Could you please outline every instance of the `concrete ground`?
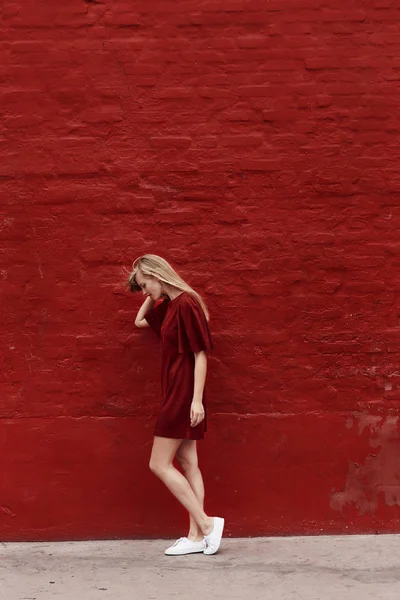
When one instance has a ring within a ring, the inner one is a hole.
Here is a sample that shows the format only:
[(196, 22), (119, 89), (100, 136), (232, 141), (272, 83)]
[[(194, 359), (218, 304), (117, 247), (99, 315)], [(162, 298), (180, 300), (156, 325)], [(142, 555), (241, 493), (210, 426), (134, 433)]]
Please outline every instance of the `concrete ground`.
[(219, 552), (212, 556), (198, 554), (176, 557), (165, 556), (163, 552), (171, 540), (141, 541), (137, 540), (40, 543), (0, 543), (0, 600), (46, 600), (51, 598), (66, 600), (156, 600), (169, 599), (208, 600), (216, 598), (234, 600), (400, 600), (400, 535), (356, 536), (339, 536), (246, 538), (242, 539), (224, 538)]

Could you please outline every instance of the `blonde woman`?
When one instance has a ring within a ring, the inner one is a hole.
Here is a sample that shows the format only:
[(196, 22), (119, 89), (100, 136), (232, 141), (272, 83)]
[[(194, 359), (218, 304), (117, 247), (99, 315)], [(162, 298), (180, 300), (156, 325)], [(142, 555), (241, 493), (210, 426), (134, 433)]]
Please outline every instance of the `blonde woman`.
[[(177, 555), (201, 552), (208, 555), (216, 553), (220, 546), (225, 520), (220, 517), (210, 517), (204, 511), (204, 484), (198, 465), (197, 440), (203, 439), (207, 428), (206, 394), (204, 389), (207, 367), (207, 352), (214, 347), (208, 324), (209, 314), (202, 297), (188, 285), (165, 259), (153, 254), (145, 254), (135, 261), (128, 280), (130, 291), (141, 291), (146, 298), (137, 315), (135, 325), (140, 328), (150, 326), (160, 339), (162, 348), (161, 379), (162, 400), (154, 431), (154, 438), (150, 461), (150, 469), (168, 488), (189, 513), (190, 525), (188, 536), (179, 539), (164, 552), (168, 555)], [(183, 474), (173, 466), (175, 455), (181, 466)]]

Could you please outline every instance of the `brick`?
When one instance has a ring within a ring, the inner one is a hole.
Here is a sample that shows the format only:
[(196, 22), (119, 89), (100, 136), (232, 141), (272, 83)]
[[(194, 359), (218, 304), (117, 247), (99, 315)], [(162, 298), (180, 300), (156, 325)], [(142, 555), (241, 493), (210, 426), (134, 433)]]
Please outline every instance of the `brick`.
[(369, 38), (371, 44), (376, 45), (385, 45), (383, 46), (392, 45), (398, 45), (400, 42), (400, 33), (373, 33)]
[(229, 121), (243, 121), (256, 122), (260, 120), (256, 112), (249, 110), (233, 110), (228, 112), (223, 116)]
[(274, 60), (269, 60), (263, 61), (262, 68), (263, 71), (295, 71), (299, 70), (303, 71), (301, 62), (292, 60), (272, 59)]
[(132, 52), (139, 52), (147, 46), (148, 42), (147, 37), (138, 35), (134, 37), (133, 36), (126, 38), (111, 38), (104, 40), (103, 44), (103, 48), (108, 51), (115, 52), (122, 51), (123, 53)]
[(270, 39), (265, 35), (254, 35), (250, 36), (243, 36), (237, 38), (236, 42), (239, 48), (261, 48), (259, 47), (265, 48), (269, 47), (270, 43)]
[(258, 171), (275, 171), (281, 169), (281, 164), (279, 161), (271, 159), (272, 160), (266, 160), (249, 159), (241, 161), (241, 167), (243, 170)]
[(242, 12), (256, 10), (259, 8), (259, 2), (256, 0), (229, 0), (217, 1), (211, 0), (213, 1), (205, 1), (201, 3), (201, 10), (205, 12), (205, 13), (210, 12), (210, 13), (217, 12)]
[(189, 88), (185, 87), (177, 87), (175, 88), (165, 88), (157, 90), (157, 96), (162, 99), (162, 98), (171, 99), (183, 99), (191, 97), (193, 95), (193, 91)]
[(364, 11), (351, 9), (347, 10), (331, 10), (323, 8), (321, 11), (321, 17), (324, 22), (336, 21), (355, 22), (355, 23), (362, 22), (366, 20), (366, 15)]
[(230, 146), (249, 147), (258, 146), (262, 144), (264, 140), (264, 136), (261, 134), (248, 134), (250, 135), (222, 136), (221, 141), (222, 145)]
[(213, 148), (217, 146), (218, 144), (218, 137), (216, 136), (205, 136), (207, 137), (202, 137), (197, 141), (197, 145), (198, 147), (209, 148)]
[(299, 114), (297, 111), (289, 110), (270, 110), (268, 111), (262, 111), (263, 120), (272, 122), (281, 121), (287, 122), (296, 120), (299, 118)]
[(188, 148), (191, 144), (191, 138), (185, 137), (175, 137), (168, 136), (164, 137), (150, 137), (149, 141), (153, 147), (166, 148), (174, 147), (175, 148)]
[(304, 62), (306, 68), (310, 70), (319, 69), (317, 70), (334, 69), (355, 68), (366, 66), (366, 59), (357, 57), (351, 58), (343, 58), (317, 57), (312, 58), (306, 58)]
[(115, 3), (110, 5), (109, 11), (108, 9), (102, 18), (103, 21), (106, 26), (123, 26), (127, 27), (131, 26), (135, 31), (135, 28), (143, 25), (146, 18), (131, 6), (123, 7)]
[(139, 76), (138, 83), (142, 77), (146, 77), (150, 75), (156, 75), (158, 76), (162, 74), (164, 69), (162, 64), (147, 63), (137, 62), (128, 62), (124, 66), (124, 71), (129, 74)]
[(266, 85), (264, 86), (245, 86), (239, 87), (236, 91), (239, 96), (248, 97), (265, 97), (271, 95), (271, 86)]
[(185, 50), (184, 55), (186, 63), (191, 64), (195, 64), (200, 62), (200, 64), (219, 63), (225, 64), (226, 62), (224, 54), (219, 51), (215, 50), (194, 50), (189, 47)]
[(107, 108), (89, 109), (83, 112), (81, 116), (82, 120), (89, 123), (112, 123), (121, 121), (125, 118), (123, 112), (120, 107), (115, 107), (113, 108), (109, 107)]
[(389, 8), (393, 6), (394, 2), (394, 0), (374, 0), (373, 5), (374, 3), (375, 8), (382, 9)]
[(195, 80), (197, 86), (216, 86), (227, 85), (229, 82), (228, 78), (226, 74), (216, 74), (212, 73), (210, 74), (197, 76)]
[(138, 109), (133, 111), (129, 111), (129, 121), (133, 123), (150, 124), (165, 123), (168, 119), (168, 115), (161, 111), (160, 110), (144, 108), (139, 107)]
[(337, 83), (329, 84), (325, 86), (326, 93), (334, 95), (354, 95), (352, 94), (358, 95), (368, 91), (368, 87), (365, 83), (359, 84)]
[(201, 87), (197, 89), (198, 95), (203, 98), (232, 98), (233, 96), (232, 90), (220, 87), (213, 87), (203, 88)]
[(332, 29), (333, 33), (338, 34), (353, 34), (354, 29), (354, 25), (349, 21), (338, 21), (340, 22), (336, 22), (332, 23)]
[(45, 55), (48, 51), (48, 45), (45, 41), (29, 40), (18, 40), (10, 43), (9, 47), (12, 54), (37, 53)]

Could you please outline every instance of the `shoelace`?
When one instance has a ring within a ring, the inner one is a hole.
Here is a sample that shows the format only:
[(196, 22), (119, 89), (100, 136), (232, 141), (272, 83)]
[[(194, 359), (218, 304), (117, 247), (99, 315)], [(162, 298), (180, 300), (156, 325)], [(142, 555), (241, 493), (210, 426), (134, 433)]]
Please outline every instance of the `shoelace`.
[(173, 545), (174, 546), (178, 545), (180, 542), (186, 540), (186, 537), (182, 537), (178, 539)]

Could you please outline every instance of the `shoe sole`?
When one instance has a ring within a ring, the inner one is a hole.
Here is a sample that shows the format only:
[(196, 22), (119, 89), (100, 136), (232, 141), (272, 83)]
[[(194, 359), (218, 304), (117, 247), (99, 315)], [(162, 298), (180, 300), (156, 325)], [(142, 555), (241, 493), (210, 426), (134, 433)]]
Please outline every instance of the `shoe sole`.
[(212, 555), (216, 553), (219, 549), (221, 544), (222, 538), (225, 522), (224, 518), (219, 518), (222, 520), (222, 524), (221, 533), (218, 545), (216, 549), (211, 551), (212, 552), (207, 552), (207, 550), (208, 548), (205, 549), (203, 553), (207, 555)]
[(169, 552), (165, 551), (165, 555), (172, 556), (176, 556), (189, 554), (194, 553), (202, 553), (205, 551), (203, 550), (187, 550), (189, 551), (181, 552)]

